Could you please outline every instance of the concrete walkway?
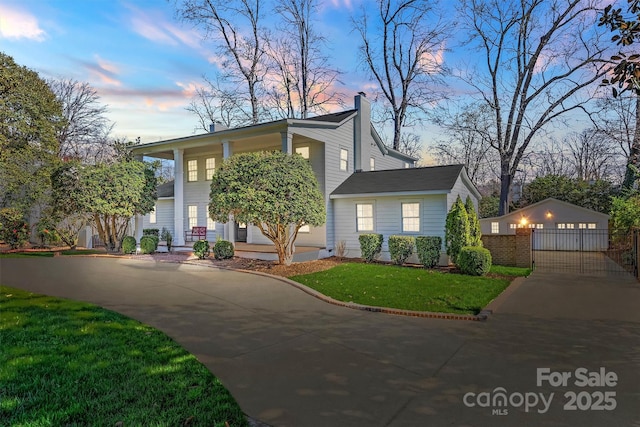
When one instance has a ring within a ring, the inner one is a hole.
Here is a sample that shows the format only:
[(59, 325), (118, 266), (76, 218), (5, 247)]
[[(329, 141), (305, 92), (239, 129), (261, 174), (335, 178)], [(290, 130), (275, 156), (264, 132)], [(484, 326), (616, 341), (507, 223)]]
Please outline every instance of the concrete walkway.
[[(163, 330), (200, 359), (225, 384), (248, 415), (275, 426), (567, 426), (640, 425), (640, 286), (632, 278), (546, 275), (535, 273), (495, 306), (495, 313), (487, 322), (468, 322), (404, 317), (352, 310), (326, 304), (280, 281), (259, 276), (198, 266), (121, 259), (61, 257), (42, 259), (0, 259), (0, 283), (36, 292), (92, 302), (135, 318)], [(575, 370), (584, 367), (591, 373), (602, 368), (616, 373), (616, 386), (584, 387), (575, 384)], [(570, 398), (565, 392), (583, 393), (581, 406), (600, 398), (593, 392), (614, 392), (615, 410), (564, 409)], [(572, 376), (566, 385), (537, 384), (537, 368), (571, 372)], [(507, 406), (483, 406), (486, 398), (500, 393), (500, 386), (508, 398)], [(554, 392), (547, 410), (540, 400), (540, 392), (546, 400)], [(524, 396), (532, 403), (526, 409), (519, 398)], [(533, 405), (534, 393), (539, 403)]]

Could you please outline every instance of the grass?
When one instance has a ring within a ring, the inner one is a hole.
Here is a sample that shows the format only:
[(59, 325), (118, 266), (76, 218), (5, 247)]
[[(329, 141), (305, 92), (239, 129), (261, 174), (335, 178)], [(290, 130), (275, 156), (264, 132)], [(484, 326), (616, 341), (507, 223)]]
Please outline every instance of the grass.
[[(18, 252), (0, 253), (0, 258), (22, 258), (45, 257), (54, 257), (54, 251), (35, 251), (33, 252)], [(79, 250), (66, 250), (60, 251), (61, 255), (69, 256), (78, 255), (106, 254), (105, 251), (101, 250), (89, 249), (83, 249)]]
[(492, 265), (491, 269), (489, 274), (492, 275), (508, 277), (526, 277), (530, 275), (532, 271), (530, 268), (510, 267), (506, 266)]
[[(337, 300), (367, 305), (410, 310), (464, 314), (476, 314), (507, 287), (514, 276), (525, 275), (525, 269), (496, 268), (493, 272), (501, 277), (477, 277), (433, 271), (424, 269), (375, 264), (345, 263), (324, 271), (290, 277), (294, 280)], [(503, 277), (505, 272), (511, 273)]]
[(15, 426), (79, 426), (83, 425), (224, 426), (247, 426), (246, 418), (232, 396), (212, 374), (190, 354), (161, 332), (131, 319), (93, 305), (40, 295), (0, 286), (0, 424)]

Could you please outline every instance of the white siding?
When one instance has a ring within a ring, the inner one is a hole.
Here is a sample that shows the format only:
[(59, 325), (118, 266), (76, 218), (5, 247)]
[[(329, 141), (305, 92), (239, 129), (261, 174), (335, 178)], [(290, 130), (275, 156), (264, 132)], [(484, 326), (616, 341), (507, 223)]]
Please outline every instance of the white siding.
[[(359, 235), (364, 233), (356, 232), (356, 203), (374, 203), (374, 233), (383, 234), (384, 240), (381, 257), (382, 260), (389, 260), (388, 239), (389, 235), (413, 235), (440, 236), (444, 240), (444, 232), (446, 213), (446, 197), (442, 195), (427, 195), (418, 197), (390, 197), (333, 199), (336, 227), (336, 241), (345, 241), (347, 250), (347, 257), (360, 257)], [(416, 233), (402, 233), (401, 203), (415, 203), (420, 203), (421, 231)], [(417, 262), (415, 254), (408, 261)]]
[[(188, 206), (193, 205), (197, 206), (197, 226), (207, 226), (207, 220), (208, 214), (207, 210), (209, 203), (210, 181), (205, 180), (205, 158), (216, 158), (215, 162), (217, 167), (222, 164), (223, 159), (219, 153), (204, 153), (196, 156), (185, 155), (185, 173), (186, 175), (186, 162), (194, 159), (198, 161), (198, 180), (194, 182), (188, 182), (185, 175), (184, 183), (184, 195), (183, 218), (184, 230), (190, 230), (188, 214)], [(217, 232), (220, 227), (216, 223), (216, 230), (211, 230), (207, 229), (207, 240), (214, 241), (217, 236)]]
[(461, 173), (458, 177), (451, 191), (447, 197), (447, 213), (455, 202), (458, 195), (460, 195), (463, 203), (465, 203), (467, 196), (470, 196), (473, 202), (476, 207), (476, 212), (478, 205), (478, 200), (465, 182)]
[(173, 199), (160, 199), (156, 201), (156, 224), (151, 224), (149, 220), (149, 214), (143, 216), (143, 229), (150, 228), (156, 228), (161, 231), (163, 227), (168, 229), (173, 236), (174, 234), (174, 203)]
[(372, 146), (372, 151), (376, 154), (371, 156), (375, 158), (376, 170), (396, 169), (404, 168), (405, 161), (401, 160), (388, 155), (383, 155), (376, 146), (374, 149)]

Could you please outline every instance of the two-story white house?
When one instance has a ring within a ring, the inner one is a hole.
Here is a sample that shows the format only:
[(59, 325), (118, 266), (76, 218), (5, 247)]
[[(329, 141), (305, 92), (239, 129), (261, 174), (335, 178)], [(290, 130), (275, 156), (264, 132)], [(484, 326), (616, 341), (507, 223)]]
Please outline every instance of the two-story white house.
[[(299, 154), (309, 160), (326, 202), (327, 220), (325, 226), (301, 228), (295, 245), (318, 248), (318, 257), (332, 256), (337, 242), (345, 241), (350, 256), (359, 256), (358, 234), (376, 232), (385, 234), (444, 235), (444, 218), (456, 195), (471, 195), (476, 203), (480, 196), (461, 166), (426, 168), (415, 168), (415, 159), (385, 146), (371, 123), (371, 106), (365, 94), (355, 96), (354, 109), (305, 119), (286, 119), (233, 129), (212, 126), (209, 133), (139, 145), (132, 150), (135, 156), (175, 160), (175, 180), (160, 187), (155, 212), (136, 219), (136, 238), (140, 236), (143, 228), (167, 228), (174, 237), (173, 245), (185, 245), (185, 232), (196, 226), (207, 226), (207, 239), (214, 240), (219, 236), (229, 241), (263, 245), (273, 244), (252, 224), (239, 224), (231, 219), (226, 223), (214, 223), (208, 216), (210, 181), (217, 167), (227, 158), (236, 153), (275, 150)], [(358, 181), (374, 183), (376, 188), (361, 189), (362, 185), (346, 185)], [(382, 174), (394, 170), (389, 176)]]

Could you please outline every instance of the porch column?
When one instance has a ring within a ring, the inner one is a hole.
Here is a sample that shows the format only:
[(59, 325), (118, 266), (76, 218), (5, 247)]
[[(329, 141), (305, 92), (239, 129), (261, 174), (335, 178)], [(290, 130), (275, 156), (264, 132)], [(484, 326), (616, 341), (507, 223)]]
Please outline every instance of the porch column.
[[(225, 234), (224, 238), (233, 244), (235, 243), (235, 223), (233, 217), (233, 215), (229, 215), (229, 219), (224, 226), (224, 234)], [(223, 159), (227, 159), (233, 155), (233, 145), (232, 141), (226, 140), (222, 140), (223, 152)]]
[(173, 149), (174, 159), (174, 169), (175, 173), (174, 186), (174, 227), (173, 246), (182, 246), (185, 244), (184, 237), (184, 186), (183, 159), (184, 149)]
[(282, 152), (284, 152), (291, 155), (293, 153), (292, 138), (293, 135), (288, 131), (284, 132), (281, 132), (282, 144)]

